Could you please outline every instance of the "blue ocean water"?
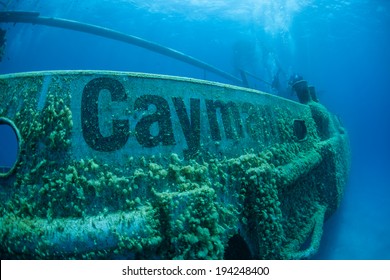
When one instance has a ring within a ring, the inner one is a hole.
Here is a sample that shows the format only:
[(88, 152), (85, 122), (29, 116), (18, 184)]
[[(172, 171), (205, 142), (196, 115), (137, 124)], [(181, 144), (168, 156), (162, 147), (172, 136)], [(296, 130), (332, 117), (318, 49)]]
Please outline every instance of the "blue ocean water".
[[(0, 10), (37, 11), (43, 16), (58, 17), (99, 25), (143, 38), (182, 52), (201, 60), (232, 74), (239, 75), (238, 68), (243, 68), (264, 80), (250, 80), (251, 85), (261, 90), (269, 92), (273, 90), (269, 85), (279, 70), (281, 86), (280, 91), (273, 93), (293, 99), (287, 88), (288, 77), (296, 71), (316, 87), (320, 101), (335, 114), (339, 115), (350, 135), (352, 155), (351, 173), (342, 205), (326, 224), (318, 259), (390, 259), (390, 147), (390, 96), (390, 2), (383, 0), (331, 0), (327, 1), (309, 0), (159, 0), (153, 1), (131, 0), (103, 0), (97, 1), (55, 0), (49, 1), (25, 0), (0, 0)], [(95, 36), (68, 30), (29, 24), (1, 24), (0, 28), (7, 30), (4, 54), (0, 63), (0, 73), (64, 69), (99, 69), (156, 73), (191, 77), (226, 82), (223, 78), (197, 68), (138, 47)], [(13, 155), (0, 153), (1, 165), (7, 163)], [(0, 144), (8, 142), (2, 137)]]

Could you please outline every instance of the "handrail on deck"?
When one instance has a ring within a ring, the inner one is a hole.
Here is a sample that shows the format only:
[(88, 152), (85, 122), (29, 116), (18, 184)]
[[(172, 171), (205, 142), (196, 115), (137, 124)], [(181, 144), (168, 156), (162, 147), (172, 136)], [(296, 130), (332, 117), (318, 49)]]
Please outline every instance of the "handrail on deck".
[(228, 73), (209, 64), (190, 56), (178, 51), (138, 37), (130, 35), (111, 29), (99, 26), (80, 22), (66, 19), (51, 17), (43, 17), (37, 12), (13, 11), (7, 11), (3, 12), (0, 12), (0, 22), (9, 23), (27, 23), (44, 25), (73, 30), (92, 34), (135, 45), (149, 50), (178, 60), (214, 73), (232, 82), (242, 85), (244, 84), (242, 80)]

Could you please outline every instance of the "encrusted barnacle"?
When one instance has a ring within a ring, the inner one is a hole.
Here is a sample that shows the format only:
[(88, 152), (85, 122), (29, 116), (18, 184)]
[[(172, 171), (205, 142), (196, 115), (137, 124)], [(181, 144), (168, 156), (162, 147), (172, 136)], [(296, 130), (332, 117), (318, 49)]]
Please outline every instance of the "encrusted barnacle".
[[(254, 103), (248, 104), (232, 99), (232, 108), (222, 102), (230, 98), (228, 92), (240, 93), (246, 101), (248, 91), (208, 84), (210, 90), (218, 89), (219, 93), (206, 100), (203, 96), (164, 98), (148, 88), (148, 77), (142, 77), (147, 95), (143, 93), (112, 102), (116, 97), (103, 106), (107, 117), (95, 128), (90, 120), (82, 122), (80, 114), (93, 114), (93, 102), (88, 102), (88, 110), (76, 103), (86, 89), (77, 85), (96, 80), (106, 87), (92, 94), (110, 94), (124, 86), (128, 95), (128, 84), (136, 85), (140, 78), (129, 74), (100, 73), (98, 78), (89, 72), (75, 74), (71, 72), (58, 75), (51, 73), (31, 78), (16, 76), (0, 85), (0, 96), (9, 106), (0, 109), (0, 114), (10, 115), (18, 127), (23, 140), (17, 171), (10, 179), (0, 181), (1, 191), (8, 200), (0, 210), (2, 243), (0, 253), (38, 258), (107, 258), (111, 256), (134, 258), (221, 259), (229, 249), (229, 241), (237, 237), (250, 246), (251, 258), (268, 259), (305, 257), (315, 249), (298, 252), (311, 233), (315, 234), (312, 240), (317, 241), (320, 230), (316, 225), (322, 225), (325, 213), (333, 212), (337, 204), (326, 204), (341, 197), (345, 175), (328, 169), (345, 164), (337, 155), (342, 135), (335, 144), (331, 138), (323, 140), (326, 130), (319, 135), (311, 110), (316, 110), (318, 118), (327, 118), (322, 109), (295, 104), (281, 100), (276, 107), (270, 102), (256, 104), (257, 97), (261, 101), (264, 95), (253, 97)], [(160, 111), (155, 103), (143, 113), (132, 103), (129, 109), (123, 108), (140, 96), (157, 99), (162, 103), (167, 102)], [(304, 119), (307, 130), (306, 138), (296, 141), (291, 118)], [(195, 92), (203, 86), (197, 81), (185, 82), (171, 78), (176, 87), (181, 87), (183, 93)], [(212, 119), (214, 111), (208, 113), (206, 102), (213, 102), (220, 135), (206, 127)], [(331, 173), (340, 176), (326, 201), (328, 181), (317, 183)], [(106, 136), (119, 131), (130, 140), (123, 144)], [(198, 125), (196, 112), (199, 103), (201, 130), (190, 131)], [(143, 129), (133, 130), (143, 117), (147, 117)], [(106, 85), (105, 78), (119, 82), (113, 89)], [(89, 129), (95, 132), (89, 145), (83, 135), (90, 133)], [(118, 149), (106, 151), (103, 146), (105, 141)], [(127, 118), (119, 114), (130, 110), (135, 117)], [(147, 143), (138, 147), (142, 132)], [(152, 81), (169, 85), (168, 81), (160, 78)], [(189, 123), (189, 130), (182, 129), (184, 123)], [(323, 160), (333, 160), (332, 164), (325, 164)], [(242, 137), (234, 137), (242, 129)], [(159, 123), (164, 117), (164, 109), (166, 123)], [(309, 176), (302, 170), (310, 170)], [(159, 92), (165, 87), (158, 85)], [(237, 116), (234, 106), (238, 108)]]

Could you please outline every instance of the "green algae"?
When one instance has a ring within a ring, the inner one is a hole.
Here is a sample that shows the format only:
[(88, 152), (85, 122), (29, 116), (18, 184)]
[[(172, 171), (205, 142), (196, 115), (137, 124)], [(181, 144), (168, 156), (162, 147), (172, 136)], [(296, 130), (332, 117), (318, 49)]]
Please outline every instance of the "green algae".
[[(0, 80), (0, 95), (9, 105), (1, 110), (1, 114), (13, 119), (21, 134), (21, 150), (14, 176), (0, 181), (2, 204), (0, 209), (1, 219), (0, 235), (3, 241), (1, 251), (12, 258), (54, 259), (59, 258), (105, 259), (110, 258), (223, 259), (229, 238), (239, 233), (251, 249), (252, 259), (286, 259), (307, 257), (314, 253), (315, 249), (305, 251), (301, 248), (314, 230), (313, 242), (318, 244), (322, 227), (318, 226), (322, 213), (327, 217), (336, 210), (341, 199), (347, 173), (337, 173), (337, 169), (346, 170), (348, 162), (337, 153), (343, 149), (344, 139), (333, 140), (335, 126), (325, 109), (316, 105), (312, 111), (308, 110), (301, 116), (305, 121), (308, 132), (307, 141), (296, 141), (292, 127), (291, 111), (279, 107), (265, 107), (265, 114), (253, 128), (253, 132), (259, 140), (259, 145), (238, 156), (226, 157), (201, 157), (191, 160), (184, 160), (176, 153), (160, 156), (129, 157), (120, 168), (93, 156), (75, 160), (72, 152), (72, 131), (74, 127), (71, 106), (71, 89), (66, 87), (66, 81), (53, 78), (42, 109), (38, 109), (38, 98), (43, 82), (39, 76), (26, 81), (34, 86), (26, 90)], [(105, 246), (99, 231), (109, 241)], [(66, 229), (74, 224), (72, 232)], [(62, 246), (61, 242), (71, 245)]]

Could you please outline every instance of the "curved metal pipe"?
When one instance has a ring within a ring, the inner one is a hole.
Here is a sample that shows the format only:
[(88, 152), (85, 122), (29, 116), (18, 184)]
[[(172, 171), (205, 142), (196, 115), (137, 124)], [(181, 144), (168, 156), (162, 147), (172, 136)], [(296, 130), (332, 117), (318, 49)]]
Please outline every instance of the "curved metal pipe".
[(9, 11), (5, 12), (0, 12), (0, 22), (27, 23), (37, 24), (73, 30), (92, 34), (135, 45), (166, 56), (170, 57), (211, 72), (220, 76), (232, 82), (242, 85), (243, 81), (236, 77), (209, 64), (183, 53), (143, 39), (138, 37), (119, 32), (112, 29), (90, 24), (60, 18), (48, 17), (42, 17), (38, 12), (30, 12)]
[(148, 220), (150, 208), (146, 207), (142, 207), (136, 211), (128, 212), (121, 212), (104, 215), (90, 216), (82, 218), (58, 218), (50, 221), (42, 218), (21, 218), (10, 215), (0, 218), (1, 235), (6, 234), (8, 240), (3, 240), (2, 249), (7, 248), (8, 252), (13, 252), (17, 254), (30, 254), (34, 251), (38, 256), (43, 253), (48, 257), (62, 256), (78, 254), (82, 254), (98, 250), (108, 250), (118, 247), (119, 236), (125, 236), (129, 238), (141, 238), (148, 235), (148, 230), (150, 222)]

